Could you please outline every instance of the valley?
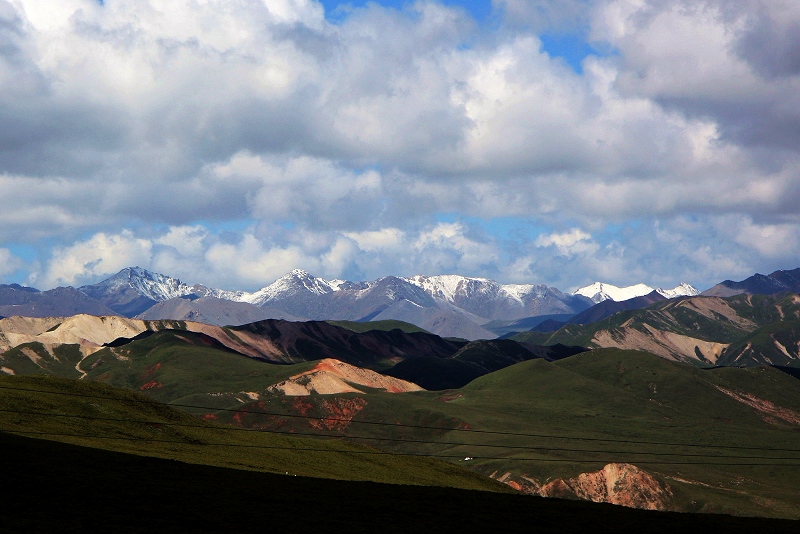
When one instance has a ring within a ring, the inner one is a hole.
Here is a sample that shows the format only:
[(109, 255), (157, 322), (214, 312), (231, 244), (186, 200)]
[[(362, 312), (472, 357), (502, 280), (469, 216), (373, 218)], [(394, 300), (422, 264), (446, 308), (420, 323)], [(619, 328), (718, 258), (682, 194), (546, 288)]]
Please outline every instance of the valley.
[(534, 330), (474, 341), (442, 337), (403, 321), (292, 321), (274, 319), (224, 326), (177, 319), (144, 320), (113, 315), (75, 315), (60, 317), (11, 317), (0, 319), (0, 393), (8, 410), (0, 418), (2, 432), (127, 453), (178, 459), (190, 463), (328, 478), (477, 489), (559, 499), (575, 499), (652, 510), (800, 519), (800, 495), (797, 477), (800, 453), (800, 380), (783, 370), (798, 366), (800, 299), (796, 294), (636, 298), (615, 312), (609, 298), (597, 304), (612, 313), (595, 322), (566, 324), (550, 332)]

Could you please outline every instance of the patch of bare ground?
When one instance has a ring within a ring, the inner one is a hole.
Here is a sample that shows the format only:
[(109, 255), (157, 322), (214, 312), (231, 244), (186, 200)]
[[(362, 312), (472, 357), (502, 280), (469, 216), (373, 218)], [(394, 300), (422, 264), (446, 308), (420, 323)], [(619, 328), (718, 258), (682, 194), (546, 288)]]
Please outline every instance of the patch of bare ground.
[(106, 316), (102, 317), (80, 314), (65, 319), (57, 328), (37, 335), (35, 340), (47, 344), (74, 344), (89, 343), (100, 346), (121, 337), (133, 337), (147, 330), (148, 326), (144, 321), (115, 316)]
[(322, 418), (317, 420), (313, 419), (309, 421), (310, 425), (321, 430), (334, 430), (341, 431), (347, 428), (354, 417), (366, 406), (367, 402), (364, 398), (357, 397), (348, 399), (342, 398), (335, 398), (323, 401), (320, 406), (325, 411), (330, 415), (326, 418)]
[(762, 418), (767, 422), (772, 424), (776, 423), (775, 419), (797, 425), (800, 425), (800, 413), (787, 408), (780, 407), (771, 402), (748, 393), (736, 391), (715, 385), (714, 387), (723, 393), (734, 399), (751, 407), (761, 414)]
[(63, 318), (54, 317), (46, 318), (34, 318), (14, 316), (0, 319), (0, 353), (21, 344), (30, 342), (35, 340), (35, 336), (44, 332), (63, 321)]
[(617, 328), (612, 331), (604, 330), (597, 332), (591, 342), (594, 346), (646, 351), (670, 360), (699, 360), (697, 354), (698, 350), (708, 362), (715, 363), (722, 353), (730, 345), (726, 344), (710, 342), (679, 334), (656, 329), (645, 323), (646, 332), (630, 327)]
[(794, 354), (791, 353), (788, 348), (781, 343), (772, 335), (773, 342), (776, 347), (780, 351), (788, 358), (792, 359), (796, 359), (800, 357), (800, 341), (795, 345), (794, 349)]
[(676, 306), (690, 309), (712, 320), (717, 320), (720, 315), (730, 321), (744, 330), (751, 331), (755, 329), (757, 325), (751, 321), (738, 315), (736, 311), (724, 300), (718, 297), (698, 297), (679, 301)]
[(673, 509), (673, 492), (668, 484), (659, 480), (649, 473), (632, 464), (612, 463), (597, 471), (579, 474), (577, 477), (565, 479), (561, 478), (542, 484), (533, 478), (524, 475), (516, 476), (509, 472), (499, 475), (496, 471), (489, 476), (524, 493), (546, 497), (569, 498), (614, 504), (635, 508), (664, 511)]
[(284, 353), (275, 343), (261, 336), (245, 331), (236, 331), (236, 340), (228, 335), (222, 327), (192, 322), (187, 322), (186, 325), (187, 330), (198, 333), (203, 333), (215, 339), (227, 347), (242, 354), (255, 358), (266, 359), (276, 362), (285, 363), (294, 363), (292, 359), (287, 357)]
[(351, 392), (364, 393), (356, 387), (363, 386), (367, 388), (384, 390), (390, 393), (398, 393), (424, 390), (420, 386), (403, 380), (382, 375), (373, 371), (353, 366), (335, 359), (323, 359), (309, 371), (295, 375), (284, 381), (269, 387), (269, 391), (279, 391), (287, 395), (294, 396), (309, 395), (313, 392), (320, 394), (334, 394)]
[(695, 485), (712, 488), (719, 489), (719, 486), (714, 486), (701, 482), (682, 478), (673, 476), (664, 476), (664, 478), (678, 482), (687, 484), (691, 485)]
[(21, 349), (22, 354), (26, 356), (36, 365), (41, 368), (42, 366), (40, 362), (43, 358), (41, 356), (31, 349), (27, 347)]

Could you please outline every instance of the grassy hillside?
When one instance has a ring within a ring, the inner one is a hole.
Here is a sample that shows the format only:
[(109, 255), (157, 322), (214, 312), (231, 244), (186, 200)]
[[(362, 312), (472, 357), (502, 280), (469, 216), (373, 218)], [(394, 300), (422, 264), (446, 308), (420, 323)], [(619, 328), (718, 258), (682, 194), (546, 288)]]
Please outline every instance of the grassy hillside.
[(756, 365), (767, 364), (800, 366), (800, 297), (796, 294), (774, 295), (740, 295), (728, 298), (708, 297), (691, 297), (660, 302), (643, 309), (620, 312), (600, 321), (585, 325), (567, 325), (552, 333), (524, 332), (510, 337), (516, 341), (548, 345), (559, 343), (592, 347), (612, 347), (645, 350), (667, 358), (680, 360), (704, 366), (721, 365)]
[[(88, 378), (120, 387), (146, 392), (151, 397), (163, 402), (180, 402), (194, 399), (199, 394), (207, 404), (210, 398), (222, 407), (236, 404), (235, 396), (243, 392), (260, 391), (295, 374), (309, 369), (314, 365), (308, 362), (294, 365), (271, 364), (236, 353), (225, 348), (203, 334), (179, 331), (162, 331), (142, 340), (119, 347), (103, 349), (86, 358), (80, 365), (88, 374)], [(220, 397), (208, 394), (234, 394)]]
[[(310, 368), (314, 364), (277, 365), (242, 356), (202, 333), (162, 331), (135, 342), (103, 349), (84, 358), (79, 351), (49, 354), (48, 347), (31, 345), (27, 353), (21, 350), (3, 355), (3, 363), (27, 373), (48, 373), (88, 377), (76, 387), (106, 387), (91, 381), (125, 387), (203, 417), (242, 428), (295, 433), (294, 438), (342, 438), (386, 452), (431, 455), (515, 485), (524, 491), (539, 493), (546, 485), (600, 469), (609, 463), (634, 464), (671, 488), (670, 508), (686, 511), (704, 511), (800, 518), (800, 381), (774, 369), (704, 369), (668, 361), (645, 352), (599, 349), (553, 362), (536, 358), (481, 377), (459, 389), (403, 394), (377, 392), (291, 397), (269, 392), (266, 387)], [(115, 450), (160, 455), (179, 454), (184, 461), (269, 470), (259, 441), (238, 449), (251, 449), (252, 456), (218, 451), (211, 438), (177, 432), (176, 427), (144, 425), (120, 429), (108, 427), (110, 434), (91, 435), (111, 422), (95, 422), (91, 400), (75, 416), (89, 436), (64, 438), (80, 444), (115, 443)], [(357, 453), (374, 459), (357, 468), (321, 458), (310, 462), (308, 454), (274, 460), (316, 476), (340, 476), (345, 471), (372, 480), (395, 480), (390, 466), (370, 467), (382, 455)], [(422, 484), (445, 480), (443, 476), (422, 476), (412, 468), (398, 467)], [(483, 351), (469, 361), (494, 362), (498, 354)], [(175, 444), (150, 441), (166, 431)], [(417, 370), (443, 371), (427, 360)], [(18, 399), (19, 406), (41, 402), (42, 398)], [(249, 439), (265, 439), (261, 433), (241, 433)], [(216, 429), (220, 436), (233, 436), (232, 431)], [(335, 453), (312, 450), (323, 456)]]
[[(244, 408), (250, 413), (236, 422), (254, 426), (292, 428), (300, 432), (380, 438), (368, 442), (389, 450), (440, 454), (487, 475), (502, 476), (532, 491), (552, 480), (597, 470), (611, 462), (636, 464), (673, 488), (673, 507), (681, 510), (800, 517), (800, 381), (773, 369), (730, 369), (706, 370), (671, 362), (646, 353), (608, 349), (594, 351), (551, 363), (540, 359), (524, 362), (479, 378), (459, 390), (394, 395), (380, 394), (302, 398), (265, 398)], [(320, 419), (280, 417), (278, 413), (299, 414)], [(388, 425), (366, 425), (358, 421), (392, 423)], [(755, 406), (746, 402), (750, 397), (759, 401)], [(221, 419), (232, 420), (229, 414), (220, 413)]]
[(32, 342), (19, 345), (2, 353), (2, 358), (0, 365), (8, 371), (21, 375), (33, 375), (37, 374), (58, 376), (78, 379), (82, 374), (74, 367), (83, 359), (79, 345), (62, 345), (50, 348), (38, 342)]
[(342, 327), (357, 333), (361, 333), (375, 330), (384, 331), (389, 331), (398, 329), (406, 333), (413, 333), (418, 332), (430, 334), (432, 333), (413, 324), (397, 320), (383, 320), (379, 321), (368, 321), (364, 322), (350, 321), (326, 321), (332, 325)]
[(794, 533), (798, 525), (794, 521), (648, 512), (609, 505), (433, 487), (408, 486), (315, 479), (221, 468), (124, 454), (14, 436), (0, 433), (0, 446), (5, 453), (0, 459), (5, 487), (0, 523), (4, 532), (256, 532), (279, 529), (294, 531), (315, 530), (358, 532), (420, 532), (515, 531), (534, 529), (541, 533), (645, 531), (652, 533), (697, 532), (749, 533), (754, 532)]
[(0, 431), (31, 437), (38, 437), (100, 449), (165, 458), (189, 463), (258, 471), (347, 480), (364, 480), (403, 484), (436, 485), (496, 491), (505, 491), (501, 485), (451, 464), (430, 458), (380, 454), (377, 450), (336, 440), (307, 439), (271, 433), (239, 430), (206, 422), (135, 393), (94, 382), (68, 380), (50, 377), (0, 377)]

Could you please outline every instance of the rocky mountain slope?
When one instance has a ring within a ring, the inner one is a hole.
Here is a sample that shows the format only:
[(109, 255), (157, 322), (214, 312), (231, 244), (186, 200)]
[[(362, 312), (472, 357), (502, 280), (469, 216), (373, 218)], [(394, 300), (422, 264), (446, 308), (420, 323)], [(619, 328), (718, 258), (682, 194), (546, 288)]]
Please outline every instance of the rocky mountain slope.
[(796, 293), (800, 292), (800, 268), (792, 270), (778, 270), (768, 275), (756, 274), (741, 281), (735, 282), (731, 280), (726, 280), (703, 292), (702, 295), (707, 296), (727, 297), (742, 294), (774, 294), (784, 292), (792, 292)]
[(67, 316), (79, 313), (87, 313), (97, 315), (113, 315), (117, 313), (102, 303), (71, 287), (61, 287), (46, 291), (40, 291), (34, 288), (20, 286), (15, 283), (10, 285), (0, 285), (0, 316), (11, 317), (11, 316), (42, 317)]
[(539, 333), (531, 332), (514, 335), (511, 339), (541, 344), (561, 343), (595, 347), (612, 347), (646, 351), (668, 359), (684, 361), (702, 365), (800, 365), (800, 295), (779, 293), (772, 295), (754, 295), (742, 294), (727, 298), (698, 296), (658, 302), (640, 310), (624, 311), (597, 322), (585, 325), (567, 325), (551, 333)]
[(267, 319), (278, 319), (299, 321), (301, 319), (284, 311), (266, 307), (258, 307), (252, 304), (244, 302), (236, 302), (212, 296), (198, 297), (192, 294), (159, 302), (134, 317), (139, 319), (150, 320), (168, 319), (173, 320), (182, 320), (205, 323), (211, 325), (223, 326), (228, 325), (239, 325)]

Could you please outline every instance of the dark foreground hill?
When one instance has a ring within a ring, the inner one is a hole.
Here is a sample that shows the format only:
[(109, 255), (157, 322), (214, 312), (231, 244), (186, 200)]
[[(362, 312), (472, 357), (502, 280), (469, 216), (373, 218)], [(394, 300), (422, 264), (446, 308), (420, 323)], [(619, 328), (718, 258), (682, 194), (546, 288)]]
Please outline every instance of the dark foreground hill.
[(643, 530), (650, 533), (699, 532), (749, 533), (754, 532), (797, 533), (797, 521), (711, 515), (649, 512), (602, 504), (443, 488), (393, 485), (364, 482), (346, 482), (234, 470), (124, 454), (4, 434), (0, 434), (5, 495), (0, 513), (0, 528), (5, 532), (233, 532), (247, 530), (263, 532), (287, 527), (297, 532), (320, 531), (375, 532), (532, 530), (539, 532), (619, 532)]

